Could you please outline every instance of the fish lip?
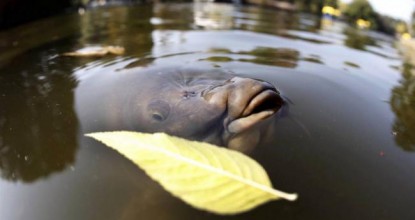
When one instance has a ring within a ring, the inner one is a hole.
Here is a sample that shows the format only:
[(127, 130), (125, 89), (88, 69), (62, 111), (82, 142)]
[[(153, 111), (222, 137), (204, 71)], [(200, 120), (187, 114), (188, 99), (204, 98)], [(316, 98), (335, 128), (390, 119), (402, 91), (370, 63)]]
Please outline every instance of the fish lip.
[(275, 88), (271, 87), (266, 87), (258, 93), (254, 95), (245, 107), (240, 116), (232, 120), (229, 120), (226, 127), (228, 132), (231, 134), (235, 134), (243, 132), (249, 129), (257, 124), (262, 121), (274, 115), (282, 106), (284, 102), (279, 93)]
[(243, 117), (263, 111), (273, 111), (274, 113), (280, 109), (283, 103), (283, 101), (279, 93), (275, 88), (271, 87), (266, 87), (261, 91), (257, 94), (253, 96), (243, 111), (241, 116)]

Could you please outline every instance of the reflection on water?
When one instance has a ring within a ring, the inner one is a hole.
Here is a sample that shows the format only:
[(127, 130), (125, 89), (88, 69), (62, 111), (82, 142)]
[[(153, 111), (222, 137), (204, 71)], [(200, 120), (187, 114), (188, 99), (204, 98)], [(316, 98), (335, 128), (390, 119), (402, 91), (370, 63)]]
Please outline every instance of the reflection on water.
[[(204, 60), (214, 62), (228, 62), (235, 61), (253, 63), (265, 65), (277, 66), (289, 68), (295, 68), (296, 64), (299, 59), (299, 52), (288, 48), (275, 48), (261, 47), (257, 47), (250, 51), (245, 51), (233, 52), (227, 49), (215, 48), (210, 49), (207, 53), (223, 54), (229, 55), (227, 56), (213, 56), (200, 60)], [(245, 58), (231, 58), (234, 54), (239, 55), (249, 55)]]
[(14, 181), (32, 182), (42, 177), (46, 177), (52, 173), (62, 171), (74, 162), (77, 145), (78, 122), (73, 104), (74, 100), (73, 91), (77, 83), (71, 76), (66, 73), (60, 64), (48, 60), (46, 56), (35, 66), (31, 64), (39, 55), (44, 56), (43, 52), (28, 51), (33, 54), (25, 57), (18, 57), (10, 62), (8, 68), (3, 68), (0, 80), (0, 101), (1, 105), (0, 112), (0, 173), (3, 178)]
[[(276, 188), (299, 193), (300, 199), (294, 203), (280, 201), (267, 204), (245, 214), (226, 218), (245, 219), (412, 219), (415, 214), (415, 177), (411, 168), (415, 166), (413, 151), (415, 147), (414, 126), (414, 79), (412, 66), (403, 64), (393, 46), (393, 38), (370, 32), (359, 32), (340, 22), (321, 22), (318, 16), (269, 9), (262, 7), (238, 7), (222, 4), (156, 4), (133, 7), (114, 7), (89, 11), (82, 15), (72, 14), (36, 22), (0, 34), (0, 185), (0, 219), (66, 220), (79, 219), (223, 219), (221, 217), (193, 209), (166, 193), (142, 172), (116, 153), (83, 136), (86, 131), (101, 129), (102, 105), (109, 105), (108, 115), (115, 116), (119, 110), (134, 114), (131, 110), (141, 100), (134, 100), (145, 81), (127, 86), (116, 84), (137, 71), (168, 66), (194, 67), (205, 70), (215, 69), (270, 82), (275, 85), (290, 102), (286, 116), (277, 120), (275, 130), (253, 156), (264, 166)], [(89, 58), (63, 57), (59, 54), (87, 47), (119, 45), (126, 50), (124, 55)], [(121, 123), (120, 118), (111, 118)]]
[(352, 62), (346, 61), (345, 60), (344, 64), (351, 67), (357, 68), (361, 67), (359, 65)]
[(415, 84), (415, 74), (414, 67), (408, 63), (404, 63), (402, 66), (402, 75), (403, 77), (399, 85), (395, 87), (392, 91), (392, 95), (390, 99), (391, 107), (396, 116), (395, 121), (392, 128), (396, 143), (403, 149), (407, 151), (415, 151)]
[(370, 37), (370, 36), (360, 33), (360, 30), (358, 30), (354, 28), (346, 28), (344, 31), (345, 36), (347, 37), (344, 43), (345, 43), (345, 45), (351, 48), (362, 50), (366, 50), (366, 46), (377, 46), (375, 40)]
[[(323, 64), (323, 63), (318, 55), (311, 55), (307, 57), (300, 57), (299, 51), (288, 48), (277, 48), (261, 47), (257, 47), (250, 51), (241, 51), (233, 52), (227, 49), (223, 48), (213, 48), (207, 51), (207, 53), (223, 54), (228, 56), (212, 56), (201, 60), (209, 61), (214, 62), (230, 62), (234, 61), (245, 62), (264, 65), (276, 66), (288, 68), (295, 68), (298, 61), (304, 61), (316, 63)], [(249, 57), (243, 58), (232, 58), (231, 59), (232, 55), (249, 55)], [(254, 58), (248, 58), (252, 56)]]
[(187, 29), (191, 28), (209, 30), (219, 30), (238, 29), (256, 32), (268, 33), (284, 35), (286, 30), (294, 28), (310, 29), (315, 30), (315, 22), (312, 21), (313, 18), (319, 24), (319, 20), (312, 16), (308, 18), (306, 23), (300, 25), (298, 15), (292, 12), (269, 9), (264, 7), (237, 7), (225, 4), (205, 4), (195, 3), (192, 8), (181, 4), (172, 5), (163, 5), (159, 4), (154, 7), (154, 16), (151, 20), (153, 25), (156, 25), (158, 29)]

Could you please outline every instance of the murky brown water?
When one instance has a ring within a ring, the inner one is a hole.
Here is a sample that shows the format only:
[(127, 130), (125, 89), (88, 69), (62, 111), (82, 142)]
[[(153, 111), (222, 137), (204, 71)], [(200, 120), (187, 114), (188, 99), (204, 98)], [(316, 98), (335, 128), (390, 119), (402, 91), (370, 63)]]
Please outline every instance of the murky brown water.
[[(415, 176), (412, 169), (415, 165), (415, 103), (413, 67), (402, 62), (388, 37), (372, 33), (362, 34), (339, 23), (333, 24), (305, 14), (295, 14), (255, 7), (236, 7), (218, 4), (167, 5), (105, 8), (89, 12), (83, 15), (68, 15), (38, 22), (0, 33), (0, 219), (10, 220), (25, 219), (39, 220), (58, 219), (217, 219), (225, 218), (246, 219), (413, 219), (415, 215)], [(262, 79), (275, 84), (291, 102), (288, 116), (279, 118), (274, 139), (258, 149), (253, 155), (268, 171), (275, 187), (288, 192), (298, 192), (300, 199), (295, 202), (280, 201), (268, 203), (250, 212), (232, 217), (222, 217), (196, 210), (171, 196), (132, 164), (111, 150), (83, 136), (86, 131), (99, 124), (93, 118), (100, 113), (100, 109), (86, 104), (83, 98), (97, 91), (100, 80), (118, 77), (120, 70), (133, 68), (164, 67), (172, 64), (210, 69), (215, 68), (232, 71), (239, 75)], [(59, 57), (59, 54), (86, 46), (117, 45), (127, 48), (125, 55), (100, 58)]]

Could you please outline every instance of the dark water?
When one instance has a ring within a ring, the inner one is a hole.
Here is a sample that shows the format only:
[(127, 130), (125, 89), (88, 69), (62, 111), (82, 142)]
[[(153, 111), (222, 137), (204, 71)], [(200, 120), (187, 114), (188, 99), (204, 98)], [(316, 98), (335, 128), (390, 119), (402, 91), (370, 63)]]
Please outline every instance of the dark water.
[[(58, 219), (259, 219), (415, 219), (415, 177), (413, 169), (415, 165), (415, 81), (412, 66), (403, 63), (393, 46), (392, 39), (373, 33), (361, 33), (340, 23), (331, 23), (306, 14), (295, 14), (255, 7), (237, 7), (215, 4), (189, 4), (106, 8), (89, 12), (83, 15), (70, 15), (41, 21), (0, 34), (0, 219), (10, 220), (25, 219), (39, 220)], [(258, 149), (253, 156), (267, 169), (275, 187), (288, 192), (297, 192), (300, 196), (297, 202), (280, 201), (268, 203), (248, 213), (230, 217), (221, 217), (194, 209), (171, 196), (133, 165), (109, 149), (83, 136), (87, 124), (101, 109), (86, 108), (80, 100), (97, 89), (90, 85), (102, 78), (116, 77), (120, 70), (131, 68), (165, 67), (173, 64), (211, 69), (215, 68), (232, 71), (239, 75), (262, 79), (275, 84), (291, 102), (288, 116), (278, 119), (274, 140)], [(99, 58), (60, 57), (59, 54), (86, 46), (118, 45), (127, 48), (124, 55)]]

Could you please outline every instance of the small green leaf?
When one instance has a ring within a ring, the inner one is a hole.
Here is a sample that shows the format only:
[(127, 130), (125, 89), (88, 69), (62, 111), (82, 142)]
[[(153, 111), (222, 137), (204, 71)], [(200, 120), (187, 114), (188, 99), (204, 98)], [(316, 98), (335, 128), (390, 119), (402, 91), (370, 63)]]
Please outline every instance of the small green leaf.
[(106, 132), (87, 134), (116, 150), (143, 169), (149, 176), (161, 184), (166, 190), (194, 207), (219, 214), (235, 214), (247, 211), (268, 201), (275, 200), (282, 198), (293, 201), (297, 198), (297, 194), (288, 194), (274, 189), (264, 169), (255, 161), (241, 153), (206, 143), (186, 140), (161, 133), (149, 134), (124, 131)]

